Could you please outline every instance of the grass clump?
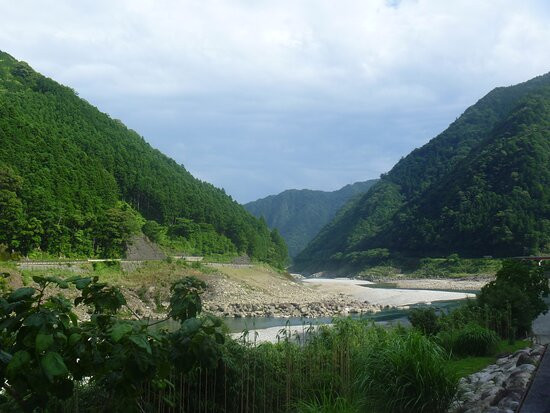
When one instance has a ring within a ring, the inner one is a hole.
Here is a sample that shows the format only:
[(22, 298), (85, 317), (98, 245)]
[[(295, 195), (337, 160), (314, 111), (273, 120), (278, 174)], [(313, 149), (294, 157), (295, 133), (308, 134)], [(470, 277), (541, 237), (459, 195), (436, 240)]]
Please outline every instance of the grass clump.
[(437, 337), (438, 342), (446, 349), (453, 354), (460, 356), (486, 356), (494, 353), (496, 350), (500, 341), (498, 335), (493, 331), (483, 327), (475, 323), (470, 323), (460, 329), (443, 331)]
[(398, 331), (386, 331), (381, 330), (379, 338), (368, 351), (363, 354), (359, 384), (363, 390), (369, 407), (378, 412), (408, 413), (412, 412), (433, 413), (445, 411), (449, 405), (456, 391), (457, 382), (447, 364), (448, 356), (446, 352), (434, 342), (417, 331), (413, 331), (403, 334)]
[(329, 394), (323, 393), (320, 396), (308, 401), (304, 400), (299, 401), (296, 405), (296, 413), (357, 413), (361, 412), (361, 403), (357, 401), (351, 400), (349, 398), (339, 397), (333, 397)]
[(440, 330), (440, 326), (438, 321), (438, 317), (434, 309), (430, 307), (423, 308), (416, 308), (411, 310), (408, 316), (408, 318), (412, 326), (420, 331), (425, 335), (429, 336), (437, 334)]

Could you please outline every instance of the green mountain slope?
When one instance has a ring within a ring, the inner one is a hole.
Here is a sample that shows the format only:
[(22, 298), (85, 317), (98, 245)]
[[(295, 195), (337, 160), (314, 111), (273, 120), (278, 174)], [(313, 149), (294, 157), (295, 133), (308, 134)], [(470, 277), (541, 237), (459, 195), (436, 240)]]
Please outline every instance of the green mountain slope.
[(486, 255), (503, 256), (530, 254), (550, 250), (550, 131), (549, 127), (550, 73), (518, 85), (495, 89), (467, 110), (441, 134), (403, 159), (366, 194), (324, 228), (296, 259), (298, 268), (310, 270), (344, 265), (365, 266), (392, 256), (441, 256), (457, 253), (473, 257)]
[(147, 219), (148, 227), (186, 247), (193, 253), (246, 253), (258, 259), (281, 263), (286, 256), (284, 243), (276, 233), (272, 233), (262, 221), (252, 216), (221, 190), (196, 179), (180, 165), (153, 148), (139, 135), (78, 97), (75, 92), (35, 72), (25, 62), (19, 62), (6, 53), (0, 52), (0, 244), (25, 254), (37, 249), (58, 255), (120, 255), (130, 233), (138, 231)]
[(314, 190), (287, 190), (277, 195), (273, 195), (245, 204), (244, 207), (255, 216), (264, 218), (270, 228), (276, 228), (287, 243), (289, 252), (292, 257), (297, 255), (318, 232), (325, 225), (331, 220), (342, 206), (352, 198), (367, 191), (377, 180), (370, 180), (363, 182), (359, 182), (345, 186), (339, 190), (330, 192)]

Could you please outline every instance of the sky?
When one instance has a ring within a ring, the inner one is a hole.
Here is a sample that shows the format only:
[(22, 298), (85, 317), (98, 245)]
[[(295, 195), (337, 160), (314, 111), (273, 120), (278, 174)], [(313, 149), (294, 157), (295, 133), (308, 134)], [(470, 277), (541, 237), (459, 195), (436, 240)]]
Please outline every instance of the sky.
[(550, 2), (546, 0), (215, 0), (39, 0), (0, 0), (0, 48), (46, 75), (76, 90), (80, 96), (142, 135), (152, 145), (185, 166), (195, 176), (222, 188), (236, 200), (243, 203), (293, 188), (333, 190), (352, 182), (375, 178), (389, 170), (402, 157), (440, 133), (465, 110), (493, 88), (518, 83), (550, 71)]

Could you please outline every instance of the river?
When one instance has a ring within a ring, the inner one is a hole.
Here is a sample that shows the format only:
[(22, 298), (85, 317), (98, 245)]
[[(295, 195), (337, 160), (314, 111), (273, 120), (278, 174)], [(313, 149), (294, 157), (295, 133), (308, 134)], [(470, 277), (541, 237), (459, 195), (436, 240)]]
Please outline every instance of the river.
[[(379, 284), (356, 280), (340, 279), (317, 279), (315, 280), (305, 280), (310, 284), (314, 284), (322, 288), (331, 288), (331, 290), (343, 291), (356, 297), (381, 304), (386, 304), (399, 307), (392, 307), (384, 309), (377, 313), (363, 314), (351, 314), (350, 317), (358, 319), (367, 319), (380, 324), (396, 323), (408, 324), (407, 316), (411, 308), (423, 306), (430, 306), (435, 308), (439, 311), (447, 311), (459, 305), (468, 297), (473, 297), (475, 291), (454, 291), (419, 289), (401, 289), (389, 284)], [(311, 325), (331, 324), (333, 317), (319, 317), (315, 318), (295, 317), (284, 318), (280, 317), (254, 317), (236, 318), (228, 317), (223, 320), (234, 337), (246, 330), (255, 331), (268, 330), (272, 332), (285, 326), (293, 327), (296, 331), (305, 329)]]

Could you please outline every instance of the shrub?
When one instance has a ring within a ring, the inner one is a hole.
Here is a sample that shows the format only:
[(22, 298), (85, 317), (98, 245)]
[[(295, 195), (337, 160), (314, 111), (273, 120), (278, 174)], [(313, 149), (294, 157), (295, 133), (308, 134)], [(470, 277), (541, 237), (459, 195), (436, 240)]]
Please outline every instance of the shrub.
[(436, 340), (446, 349), (454, 354), (461, 356), (484, 356), (493, 354), (497, 347), (499, 342), (499, 336), (493, 331), (474, 323), (471, 323), (457, 330), (450, 330), (439, 333)]
[(447, 355), (445, 351), (431, 340), (414, 331), (404, 335), (393, 332), (382, 333), (369, 350), (363, 353), (363, 359), (361, 364), (362, 372), (358, 380), (360, 388), (364, 390), (365, 397), (370, 408), (379, 412), (408, 413), (420, 412), (427, 413), (438, 413), (446, 410), (455, 394), (457, 383), (447, 364)]
[(437, 314), (433, 308), (426, 307), (424, 308), (416, 308), (410, 311), (408, 318), (412, 326), (420, 331), (425, 335), (434, 335), (438, 333), (440, 329), (438, 318)]
[(514, 260), (504, 261), (502, 268), (497, 272), (495, 280), (483, 287), (478, 297), (479, 306), (487, 306), (499, 312), (509, 314), (512, 327), (519, 336), (530, 332), (532, 322), (538, 315), (546, 313), (548, 309), (542, 297), (547, 297), (550, 292), (548, 281), (543, 272), (543, 268), (525, 262)]

